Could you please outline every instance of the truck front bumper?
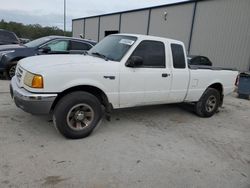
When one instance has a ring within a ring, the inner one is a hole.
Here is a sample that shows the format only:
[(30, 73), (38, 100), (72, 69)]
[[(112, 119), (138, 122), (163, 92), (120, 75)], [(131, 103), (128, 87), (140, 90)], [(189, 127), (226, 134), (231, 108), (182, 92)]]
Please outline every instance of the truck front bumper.
[(29, 92), (23, 88), (19, 88), (16, 83), (16, 79), (15, 76), (14, 76), (11, 81), (10, 88), (11, 97), (13, 98), (16, 105), (16, 106), (20, 108), (26, 112), (33, 114), (37, 114), (37, 115), (41, 114), (42, 115), (49, 114), (51, 110), (52, 105), (55, 100), (57, 96), (57, 94), (41, 94), (33, 93)]

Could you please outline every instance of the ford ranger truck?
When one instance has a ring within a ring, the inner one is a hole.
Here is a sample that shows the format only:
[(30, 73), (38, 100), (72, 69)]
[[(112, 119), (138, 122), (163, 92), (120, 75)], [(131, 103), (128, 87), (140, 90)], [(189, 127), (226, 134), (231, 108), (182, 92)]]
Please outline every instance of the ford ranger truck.
[(188, 66), (184, 44), (179, 41), (170, 39), (151, 36), (127, 34), (115, 34), (105, 38), (90, 50), (84, 54), (80, 55), (56, 55), (36, 56), (27, 58), (20, 60), (17, 66), (16, 73), (11, 81), (10, 90), (16, 106), (31, 114), (51, 114), (55, 125), (61, 134), (68, 138), (82, 138), (90, 135), (105, 113), (109, 116), (110, 112), (115, 109), (148, 105), (176, 103), (181, 103), (185, 102), (194, 104), (196, 113), (202, 117), (211, 117), (218, 109), (222, 105), (224, 96), (230, 94), (234, 89), (234, 85), (238, 72), (230, 69), (225, 69), (208, 66)]

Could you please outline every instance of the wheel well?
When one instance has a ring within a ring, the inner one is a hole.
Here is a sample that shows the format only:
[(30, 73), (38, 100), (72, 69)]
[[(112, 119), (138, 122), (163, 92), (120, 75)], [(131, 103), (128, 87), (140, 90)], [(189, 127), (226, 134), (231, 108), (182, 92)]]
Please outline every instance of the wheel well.
[(58, 101), (63, 97), (69, 93), (76, 91), (84, 91), (89, 93), (95, 96), (105, 108), (107, 112), (108, 111), (111, 111), (112, 105), (113, 104), (109, 103), (108, 99), (105, 93), (100, 89), (96, 87), (87, 85), (84, 85), (80, 86), (76, 86), (65, 90), (58, 95), (51, 108), (51, 111), (53, 111)]
[(13, 59), (12, 58), (11, 62), (16, 61), (18, 61), (26, 57), (17, 57)]
[(212, 88), (217, 90), (218, 92), (219, 90), (221, 103), (220, 106), (221, 106), (223, 102), (224, 95), (223, 94), (223, 87), (221, 83), (215, 83), (211, 85), (207, 88)]
[(13, 65), (17, 64), (13, 62), (17, 62), (22, 59), (26, 57), (17, 57), (12, 59), (8, 62), (10, 62), (8, 66), (8, 69)]

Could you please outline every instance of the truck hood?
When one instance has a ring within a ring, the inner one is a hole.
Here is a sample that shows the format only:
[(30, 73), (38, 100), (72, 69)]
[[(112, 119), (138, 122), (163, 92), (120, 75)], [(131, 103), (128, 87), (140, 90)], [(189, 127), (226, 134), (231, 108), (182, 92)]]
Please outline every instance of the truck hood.
[(26, 58), (23, 59), (19, 61), (19, 65), (26, 70), (33, 73), (41, 74), (50, 71), (69, 71), (73, 72), (86, 71), (88, 67), (89, 68), (93, 69), (95, 67), (100, 67), (100, 64), (104, 65), (108, 62), (111, 63), (118, 63), (111, 61), (107, 61), (101, 58), (88, 55), (71, 55), (67, 54), (69, 55), (52, 55), (34, 56)]

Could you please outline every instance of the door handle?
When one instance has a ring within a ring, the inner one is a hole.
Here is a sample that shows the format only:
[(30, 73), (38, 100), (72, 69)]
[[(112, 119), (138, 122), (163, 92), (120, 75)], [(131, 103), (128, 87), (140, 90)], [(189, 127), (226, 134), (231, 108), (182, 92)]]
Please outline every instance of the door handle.
[(162, 76), (163, 77), (167, 77), (171, 75), (167, 73), (163, 73)]
[(105, 79), (115, 80), (115, 76), (104, 76)]

